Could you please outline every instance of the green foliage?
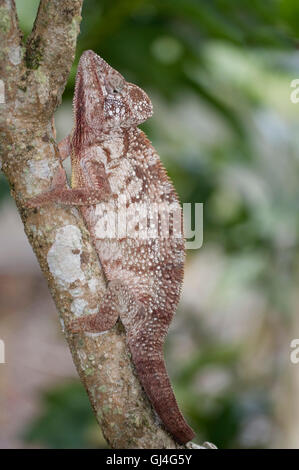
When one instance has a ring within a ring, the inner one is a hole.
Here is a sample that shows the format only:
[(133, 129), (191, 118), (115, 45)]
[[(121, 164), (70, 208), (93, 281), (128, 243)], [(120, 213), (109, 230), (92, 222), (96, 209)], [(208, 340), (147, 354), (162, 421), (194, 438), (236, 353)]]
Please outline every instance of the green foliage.
[(8, 196), (9, 192), (9, 186), (7, 181), (2, 174), (1, 176), (0, 174), (0, 204), (1, 206), (1, 202)]
[[(268, 419), (271, 415), (271, 402), (266, 392), (262, 387), (254, 387), (244, 379), (240, 379), (238, 371), (239, 363), (242, 352), (241, 346), (233, 347), (207, 344), (186, 363), (177, 373), (175, 377), (175, 388), (176, 394), (197, 434), (196, 438), (199, 443), (207, 440), (214, 443), (218, 448), (234, 448), (243, 447), (245, 443), (241, 442), (243, 430), (247, 423), (256, 419)], [(210, 376), (212, 390), (204, 388), (205, 375)], [(213, 376), (225, 382), (217, 393), (217, 381)], [(204, 386), (194, 389), (194, 379), (202, 382)], [(265, 443), (259, 438), (252, 445), (262, 447)]]
[(41, 398), (41, 407), (42, 411), (39, 417), (32, 422), (23, 436), (25, 441), (29, 443), (46, 447), (59, 449), (64, 448), (92, 448), (105, 446), (104, 441), (101, 435), (90, 406), (90, 402), (82, 385), (79, 381), (74, 381), (54, 388), (45, 392)]

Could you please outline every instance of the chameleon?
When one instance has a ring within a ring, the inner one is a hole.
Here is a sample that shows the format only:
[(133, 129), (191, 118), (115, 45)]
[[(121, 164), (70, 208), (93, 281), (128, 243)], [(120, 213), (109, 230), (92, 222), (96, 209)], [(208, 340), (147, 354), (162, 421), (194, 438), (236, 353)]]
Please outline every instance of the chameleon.
[[(138, 223), (132, 236), (103, 233), (103, 224), (107, 222), (107, 215), (116, 211), (126, 211), (138, 204), (142, 207), (158, 206), (180, 208), (177, 194), (157, 153), (144, 133), (137, 126), (153, 115), (152, 103), (146, 93), (136, 85), (126, 81), (124, 77), (93, 51), (87, 50), (81, 56), (77, 70), (73, 103), (74, 117), (74, 126), (71, 134), (61, 141), (58, 146), (61, 161), (70, 155), (72, 168), (71, 189), (67, 185), (66, 175), (61, 163), (52, 179), (50, 189), (28, 199), (26, 205), (33, 208), (55, 203), (78, 206), (89, 231), (107, 282), (107, 288), (96, 314), (83, 315), (72, 321), (70, 327), (71, 333), (86, 332), (99, 333), (111, 329), (120, 317), (125, 329), (127, 342), (138, 377), (155, 411), (167, 430), (179, 443), (183, 444), (194, 438), (194, 433), (185, 420), (178, 407), (167, 372), (163, 356), (163, 345), (169, 325), (176, 310), (180, 297), (184, 271), (185, 250), (183, 233), (178, 233), (170, 223), (169, 236), (138, 237)], [(159, 214), (158, 223), (158, 236), (162, 222)]]

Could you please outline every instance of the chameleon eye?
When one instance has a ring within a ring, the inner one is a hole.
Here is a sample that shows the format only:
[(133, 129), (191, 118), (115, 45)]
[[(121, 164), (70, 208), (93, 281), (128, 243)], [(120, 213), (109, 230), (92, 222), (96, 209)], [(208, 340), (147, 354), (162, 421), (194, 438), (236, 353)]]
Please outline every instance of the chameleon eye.
[(108, 93), (115, 94), (120, 93), (124, 86), (125, 81), (122, 77), (118, 75), (114, 75), (109, 77), (109, 81), (106, 82), (106, 86)]

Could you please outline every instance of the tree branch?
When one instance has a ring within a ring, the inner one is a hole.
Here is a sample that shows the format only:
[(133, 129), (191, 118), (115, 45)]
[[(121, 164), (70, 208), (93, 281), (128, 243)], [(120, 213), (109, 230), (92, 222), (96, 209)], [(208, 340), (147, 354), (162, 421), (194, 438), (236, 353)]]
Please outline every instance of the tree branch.
[(14, 0), (0, 0), (0, 42), (1, 46), (0, 55), (0, 68), (1, 96), (4, 92), (6, 103), (2, 103), (2, 95), (1, 97), (0, 130), (7, 118), (6, 111), (7, 105), (5, 104), (14, 101), (20, 73), (20, 66), (22, 53), (20, 44), (21, 40), (21, 34), (18, 25), (15, 3)]
[(0, 121), (1, 151), (4, 172), (8, 180), (24, 225), (25, 231), (46, 278), (57, 308), (73, 358), (82, 382), (86, 389), (98, 421), (109, 444), (114, 448), (179, 448), (158, 422), (134, 372), (126, 344), (124, 330), (120, 322), (110, 331), (97, 335), (84, 334), (72, 336), (68, 333), (67, 326), (76, 315), (85, 314), (97, 311), (101, 298), (106, 287), (100, 264), (81, 216), (77, 209), (56, 204), (39, 210), (30, 210), (23, 207), (23, 200), (49, 188), (54, 173), (59, 164), (51, 121), (55, 109), (60, 100), (74, 56), (83, 0), (41, 0), (33, 30), (24, 49), (21, 43), (21, 37), (18, 27), (14, 1), (0, 0), (1, 78), (5, 84), (5, 103), (0, 105), (1, 116)]
[[(27, 69), (33, 71), (29, 76), (27, 82), (27, 92), (31, 97), (36, 95), (36, 83), (44, 85), (40, 94), (38, 93), (38, 99), (33, 101), (31, 112), (35, 113), (41, 110), (44, 118), (48, 118), (52, 111), (53, 106), (55, 107), (59, 102), (69, 74), (70, 66), (74, 59), (77, 35), (79, 31), (79, 26), (81, 19), (81, 14), (82, 0), (41, 0), (33, 29), (26, 43), (25, 62)], [(39, 100), (41, 106), (37, 106)], [(49, 95), (45, 92), (49, 90)]]

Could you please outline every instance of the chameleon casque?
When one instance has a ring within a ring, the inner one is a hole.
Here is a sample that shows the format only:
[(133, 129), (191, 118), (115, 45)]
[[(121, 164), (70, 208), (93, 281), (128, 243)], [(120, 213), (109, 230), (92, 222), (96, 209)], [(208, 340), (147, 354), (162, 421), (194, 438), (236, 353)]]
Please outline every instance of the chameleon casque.
[(179, 301), (183, 275), (185, 253), (183, 234), (174, 236), (174, 231), (167, 237), (144, 238), (134, 237), (103, 237), (99, 229), (104, 222), (105, 211), (122, 210), (126, 210), (135, 203), (148, 205), (164, 203), (179, 208), (178, 197), (155, 150), (145, 135), (137, 126), (152, 116), (152, 104), (146, 93), (136, 85), (126, 82), (122, 75), (111, 67), (100, 57), (92, 51), (85, 51), (80, 58), (76, 79), (74, 102), (75, 123), (72, 133), (59, 144), (61, 160), (71, 155), (72, 171), (72, 189), (67, 189), (65, 172), (62, 165), (54, 176), (50, 190), (27, 200), (27, 207), (37, 207), (55, 202), (79, 206), (90, 233), (107, 281), (107, 290), (101, 302), (98, 313), (81, 316), (70, 325), (71, 331), (101, 332), (112, 328), (120, 317), (125, 328), (127, 341), (138, 376), (155, 410), (167, 429), (179, 443), (186, 443), (194, 437), (194, 433), (184, 419), (178, 407), (167, 373), (163, 357), (163, 344), (170, 323)]

